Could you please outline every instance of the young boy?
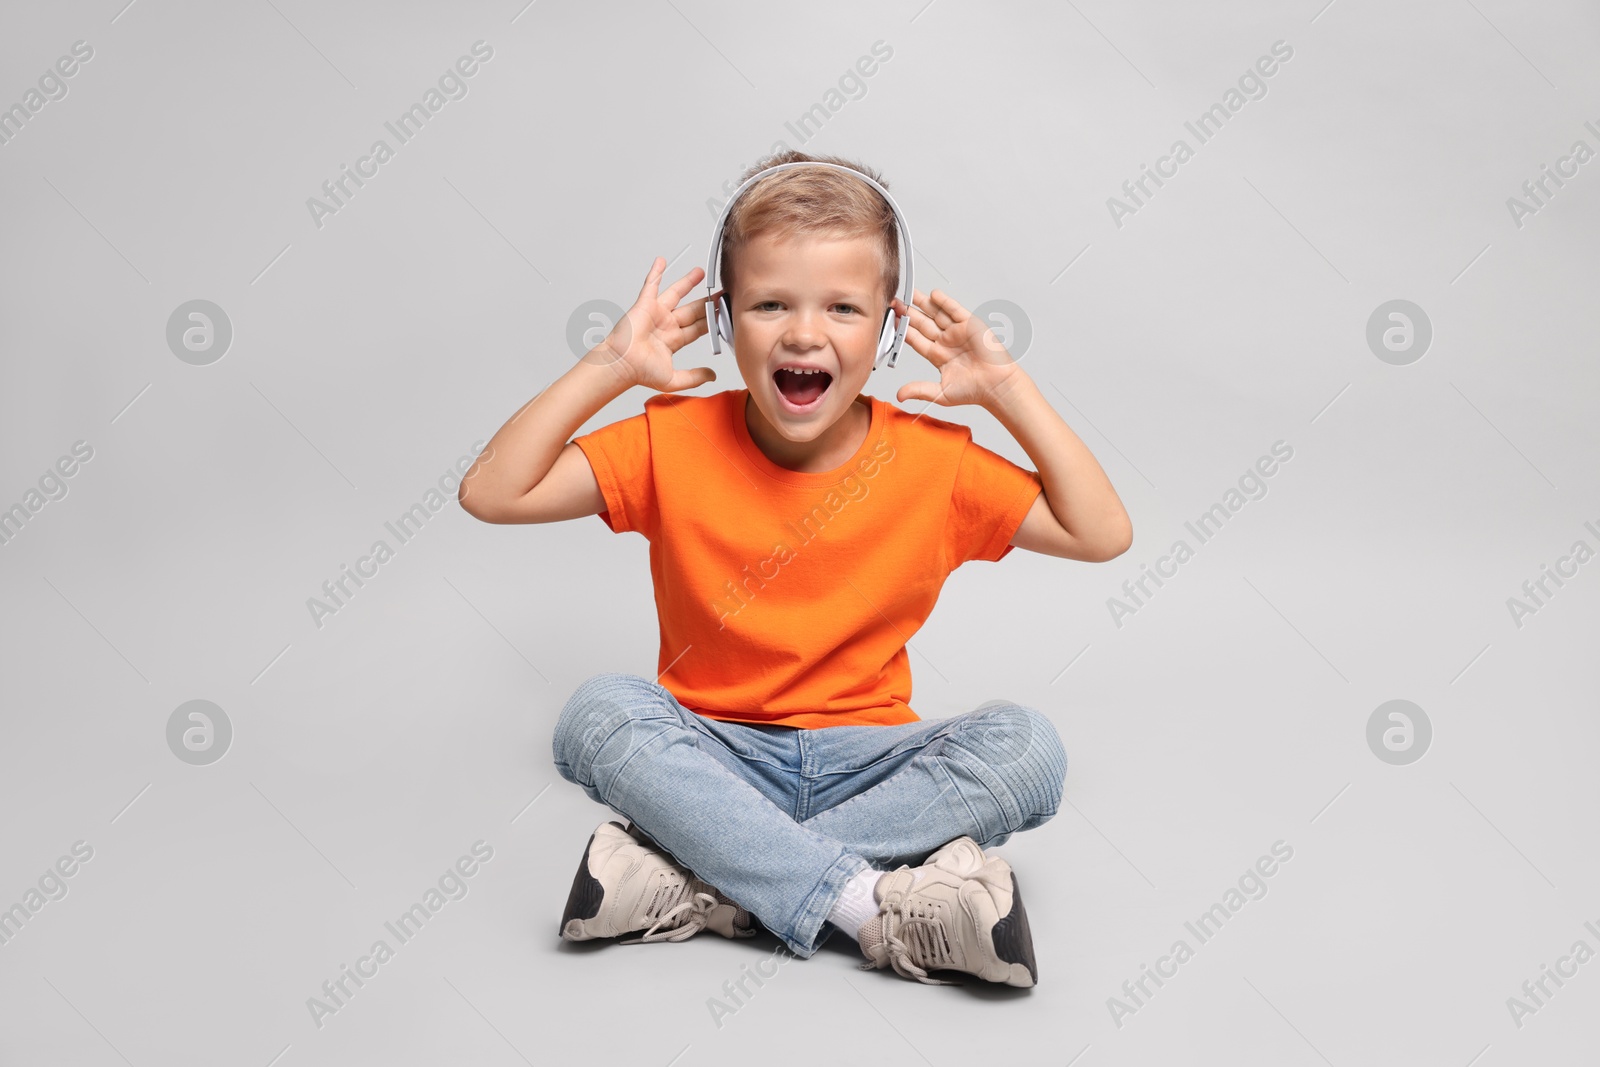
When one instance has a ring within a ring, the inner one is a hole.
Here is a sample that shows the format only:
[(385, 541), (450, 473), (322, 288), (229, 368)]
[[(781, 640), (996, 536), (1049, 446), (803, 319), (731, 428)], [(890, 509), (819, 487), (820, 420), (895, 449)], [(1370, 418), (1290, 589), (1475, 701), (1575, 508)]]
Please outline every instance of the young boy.
[[(1100, 465), (984, 324), (942, 291), (898, 299), (900, 256), (893, 210), (873, 186), (843, 171), (799, 166), (760, 179), (731, 208), (723, 234), (721, 280), (732, 316), (732, 344), (745, 387), (705, 396), (649, 396), (642, 413), (569, 440), (599, 409), (635, 385), (672, 395), (716, 380), (712, 368), (676, 369), (673, 354), (708, 331), (704, 298), (679, 303), (705, 274), (698, 266), (661, 293), (665, 260), (656, 258), (637, 301), (608, 337), (506, 422), (462, 481), (460, 503), (484, 522), (550, 522), (597, 514), (613, 532), (637, 531), (648, 539), (660, 632), (657, 680), (610, 672), (585, 680), (563, 709), (552, 742), (558, 772), (632, 823), (605, 822), (590, 837), (561, 922), (561, 937), (575, 940), (643, 933), (632, 941), (682, 940), (708, 928), (728, 938), (753, 935), (757, 919), (799, 957), (810, 957), (834, 928), (853, 936), (871, 967), (936, 984), (929, 971), (955, 971), (1019, 987), (1038, 981), (1026, 914), (1009, 864), (983, 852), (1056, 814), (1067, 761), (1053, 723), (1037, 710), (1001, 700), (952, 718), (923, 722), (911, 709), (907, 642), (929, 616), (947, 574), (967, 560), (999, 561), (1014, 547), (1080, 561), (1109, 561), (1131, 545), (1131, 521)], [(905, 342), (939, 370), (939, 382), (909, 382), (895, 399), (986, 407), (1039, 467), (1033, 473), (972, 442), (970, 429), (864, 395), (887, 309), (911, 317)], [(757, 165), (822, 160), (880, 179), (852, 162), (791, 152)]]

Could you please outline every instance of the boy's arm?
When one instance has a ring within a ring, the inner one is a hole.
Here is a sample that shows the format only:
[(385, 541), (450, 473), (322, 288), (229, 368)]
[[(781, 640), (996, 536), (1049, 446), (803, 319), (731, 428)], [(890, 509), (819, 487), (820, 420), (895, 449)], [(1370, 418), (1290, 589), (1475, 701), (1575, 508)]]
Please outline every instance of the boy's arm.
[(912, 320), (906, 341), (940, 370), (940, 382), (911, 382), (899, 390), (897, 400), (925, 399), (946, 406), (974, 403), (985, 407), (1011, 432), (1037, 467), (1045, 491), (1039, 493), (1010, 542), (1018, 548), (1088, 562), (1104, 562), (1124, 553), (1132, 542), (1131, 520), (1104, 471), (1087, 448), (980, 319), (974, 317), (949, 295), (937, 290), (929, 296), (916, 292), (911, 310), (896, 299), (896, 310), (909, 310)]
[(692, 388), (716, 379), (711, 368), (673, 369), (672, 354), (706, 332), (704, 303), (698, 298), (682, 308), (676, 305), (705, 272), (697, 266), (664, 292), (657, 291), (667, 262), (657, 256), (638, 299), (605, 340), (511, 417), (496, 433), (462, 479), (457, 499), (470, 515), (490, 523), (544, 523), (580, 517), (606, 510), (603, 495), (587, 458), (571, 438), (577, 429), (623, 392), (639, 383), (667, 393)]
[(1088, 562), (1104, 562), (1123, 554), (1132, 543), (1131, 521), (1111, 483), (1089, 449), (1057, 413), (1033, 381), (1018, 368), (1010, 385), (985, 406), (1016, 438), (1037, 467), (1044, 485), (1010, 542), (1026, 550)]
[(525, 405), (502, 426), (464, 476), (457, 496), (463, 508), (478, 519), (493, 523), (539, 523), (566, 520), (600, 512), (606, 507), (599, 485), (582, 449), (570, 439), (577, 429), (628, 388), (609, 365), (588, 362), (586, 357)]

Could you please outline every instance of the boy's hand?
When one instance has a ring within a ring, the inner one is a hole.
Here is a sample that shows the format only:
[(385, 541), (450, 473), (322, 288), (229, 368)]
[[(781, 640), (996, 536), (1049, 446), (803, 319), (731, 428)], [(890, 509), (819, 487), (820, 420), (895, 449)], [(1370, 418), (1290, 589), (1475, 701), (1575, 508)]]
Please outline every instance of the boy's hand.
[(712, 368), (674, 369), (672, 354), (707, 332), (704, 300), (698, 298), (679, 308), (678, 303), (704, 275), (704, 269), (695, 267), (664, 292), (658, 292), (667, 261), (658, 256), (654, 261), (637, 300), (602, 342), (583, 357), (586, 362), (610, 365), (629, 386), (637, 384), (664, 392), (675, 392), (696, 387), (717, 378)]
[[(911, 382), (901, 387), (896, 396), (898, 401), (925, 400), (945, 406), (976, 404), (986, 406), (999, 401), (1010, 388), (1027, 377), (984, 321), (971, 315), (961, 304), (940, 289), (926, 295), (914, 289), (906, 342), (940, 371), (940, 382)], [(906, 313), (906, 306), (897, 297), (891, 302), (897, 312)]]

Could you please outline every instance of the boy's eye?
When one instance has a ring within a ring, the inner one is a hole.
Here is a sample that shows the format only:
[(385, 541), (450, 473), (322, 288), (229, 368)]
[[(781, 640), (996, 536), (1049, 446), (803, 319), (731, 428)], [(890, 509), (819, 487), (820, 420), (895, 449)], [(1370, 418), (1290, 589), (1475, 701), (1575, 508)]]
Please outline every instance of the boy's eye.
[[(754, 306), (753, 310), (760, 311), (777, 309), (782, 305), (777, 301), (764, 301)], [(832, 310), (837, 310), (842, 309), (854, 313), (859, 313), (859, 309), (852, 305), (844, 303), (838, 303), (832, 306)]]

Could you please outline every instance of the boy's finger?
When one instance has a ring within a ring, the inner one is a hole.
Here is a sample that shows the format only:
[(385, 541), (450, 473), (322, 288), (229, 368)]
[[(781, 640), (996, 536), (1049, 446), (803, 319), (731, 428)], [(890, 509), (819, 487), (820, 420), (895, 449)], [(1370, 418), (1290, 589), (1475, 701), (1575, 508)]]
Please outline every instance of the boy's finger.
[(707, 324), (703, 318), (685, 325), (675, 327), (666, 341), (671, 350), (675, 353), (707, 333)]
[(897, 393), (896, 398), (898, 402), (905, 403), (916, 400), (948, 406), (945, 401), (943, 391), (937, 382), (916, 381), (905, 384)]
[(957, 322), (963, 321), (969, 314), (965, 308), (952, 296), (943, 290), (935, 290), (930, 296), (930, 300), (938, 307), (942, 309)]
[(691, 343), (708, 332), (706, 320), (702, 317), (687, 324), (676, 325), (664, 340), (674, 355)]
[[(934, 294), (930, 294), (928, 311), (941, 330), (954, 325), (958, 320), (945, 303), (950, 299), (941, 291), (936, 290)], [(961, 314), (961, 318), (965, 318), (965, 311), (957, 304), (954, 309)]]
[(704, 275), (704, 269), (697, 266), (675, 282), (663, 295), (663, 299), (675, 306)]
[(685, 303), (680, 304), (673, 309), (672, 313), (676, 322), (681, 325), (685, 325), (697, 317), (703, 319), (706, 315), (706, 302), (698, 297)]
[(935, 336), (941, 331), (934, 319), (921, 309), (914, 306), (911, 310), (911, 327), (919, 331), (929, 338)]
[(697, 324), (703, 328), (706, 323), (705, 303), (697, 301), (677, 308), (673, 311), (673, 319), (676, 325), (682, 328)]
[(666, 262), (664, 257), (657, 256), (652, 262), (651, 268), (640, 291), (640, 300), (656, 296), (659, 291), (659, 281), (666, 268)]
[(676, 392), (697, 387), (708, 382), (715, 380), (716, 376), (715, 371), (708, 367), (675, 370), (671, 378), (662, 388), (661, 392)]
[(914, 301), (915, 307), (925, 315), (931, 323), (937, 324), (936, 319), (944, 313), (932, 302), (928, 295), (919, 293)]
[(907, 330), (906, 342), (914, 351), (925, 358), (936, 367), (940, 367), (949, 360), (949, 356), (937, 343), (913, 327)]

